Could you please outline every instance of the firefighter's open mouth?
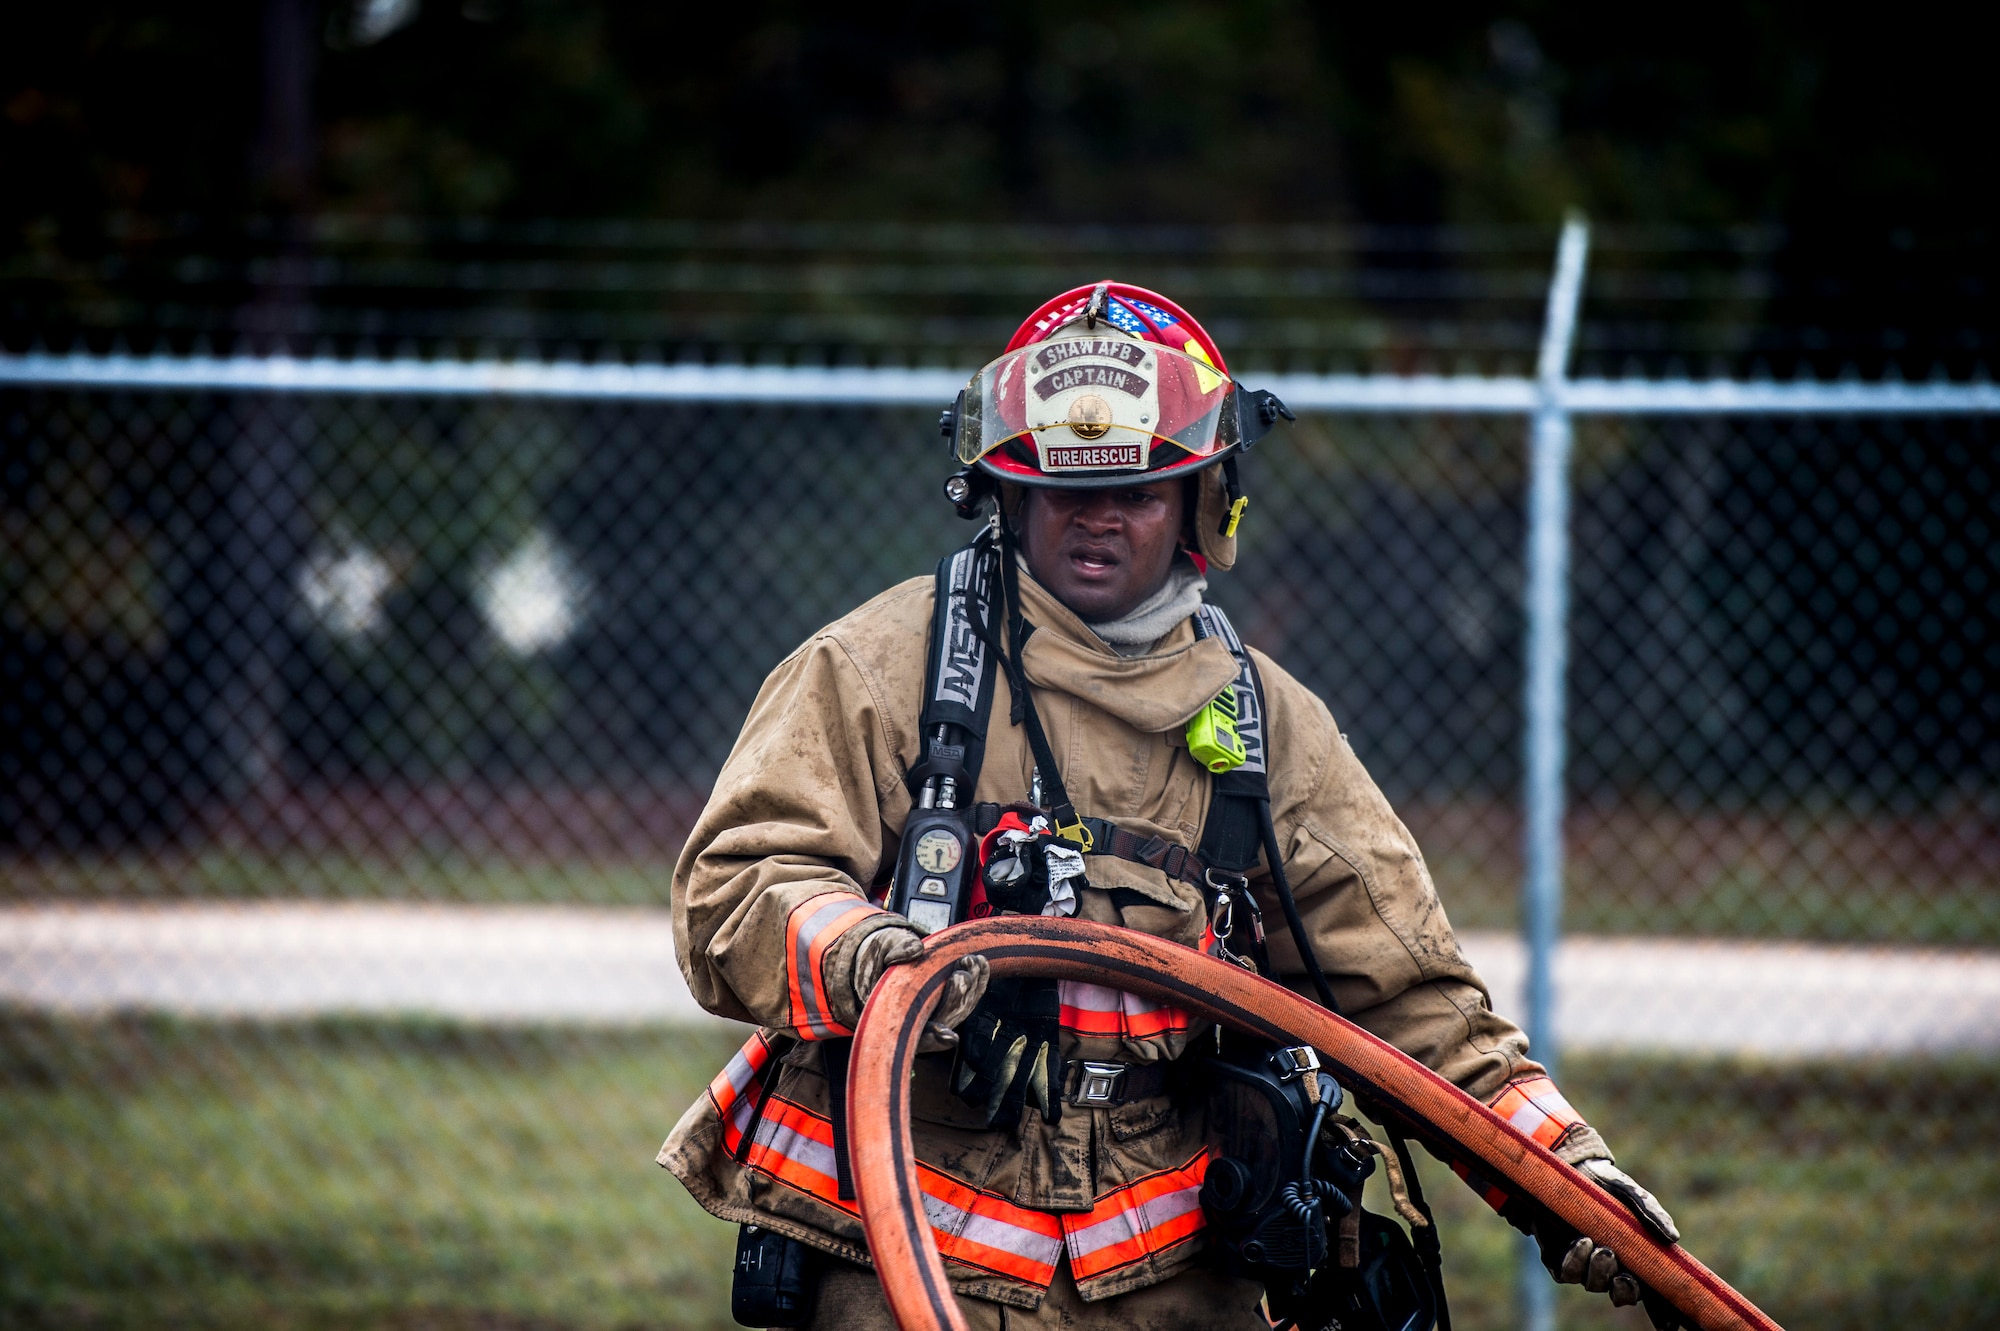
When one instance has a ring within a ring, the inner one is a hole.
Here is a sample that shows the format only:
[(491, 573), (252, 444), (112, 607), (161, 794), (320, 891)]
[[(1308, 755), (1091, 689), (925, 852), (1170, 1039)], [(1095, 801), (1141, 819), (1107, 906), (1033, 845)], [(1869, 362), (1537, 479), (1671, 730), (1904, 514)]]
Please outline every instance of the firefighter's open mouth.
[(1085, 548), (1071, 551), (1069, 558), (1071, 566), (1081, 578), (1096, 580), (1112, 575), (1122, 564), (1122, 560), (1113, 552), (1100, 548)]

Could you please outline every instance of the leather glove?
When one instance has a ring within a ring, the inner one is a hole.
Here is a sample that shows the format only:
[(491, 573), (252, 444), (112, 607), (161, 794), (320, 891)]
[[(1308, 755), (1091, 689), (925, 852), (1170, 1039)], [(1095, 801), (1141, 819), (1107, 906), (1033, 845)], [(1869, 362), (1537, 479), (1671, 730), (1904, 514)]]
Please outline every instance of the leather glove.
[(1678, 1243), (1681, 1234), (1671, 1216), (1651, 1193), (1606, 1157), (1597, 1157), (1574, 1162), (1576, 1168), (1609, 1192), (1631, 1210), (1645, 1228), (1665, 1243)]
[(959, 1098), (985, 1113), (985, 1126), (1015, 1126), (1025, 1105), (1032, 1104), (1050, 1125), (1061, 1118), (1060, 1008), (1056, 983), (1048, 980), (1002, 980), (993, 981), (971, 1016), (965, 1021), (952, 1086)]
[[(946, 990), (919, 1040), (918, 1053), (935, 1053), (954, 1048), (959, 1042), (958, 1028), (975, 1009), (988, 985), (990, 970), (985, 957), (975, 954), (960, 960), (949, 974)], [(857, 1011), (865, 1006), (870, 993), (889, 967), (918, 959), (923, 953), (922, 935), (907, 927), (883, 927), (869, 934), (857, 947), (851, 973)]]
[[(1509, 1222), (1535, 1237), (1543, 1263), (1558, 1283), (1581, 1284), (1588, 1292), (1608, 1294), (1614, 1307), (1643, 1303), (1655, 1327), (1663, 1330), (1681, 1325), (1676, 1311), (1623, 1268), (1613, 1247), (1598, 1244), (1549, 1212), (1523, 1205), (1502, 1212)], [(1671, 1217), (1652, 1194), (1604, 1156), (1594, 1155), (1568, 1162), (1626, 1206), (1649, 1232), (1667, 1242), (1678, 1242), (1679, 1232)]]

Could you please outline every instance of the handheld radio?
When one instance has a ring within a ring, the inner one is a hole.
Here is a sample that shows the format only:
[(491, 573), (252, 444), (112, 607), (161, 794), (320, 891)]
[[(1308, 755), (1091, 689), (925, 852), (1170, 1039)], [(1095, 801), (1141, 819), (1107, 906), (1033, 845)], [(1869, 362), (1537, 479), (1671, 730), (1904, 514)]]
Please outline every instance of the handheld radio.
[(1238, 732), (1238, 724), (1241, 718), (1236, 686), (1232, 684), (1226, 686), (1187, 723), (1185, 735), (1191, 756), (1217, 775), (1229, 771), (1247, 762), (1248, 750)]

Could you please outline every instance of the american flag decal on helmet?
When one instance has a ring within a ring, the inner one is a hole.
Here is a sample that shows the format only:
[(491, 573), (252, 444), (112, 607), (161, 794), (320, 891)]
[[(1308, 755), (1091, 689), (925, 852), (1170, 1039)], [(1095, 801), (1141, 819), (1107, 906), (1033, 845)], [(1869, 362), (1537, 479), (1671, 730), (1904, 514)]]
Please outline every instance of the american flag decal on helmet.
[(1104, 317), (1113, 326), (1135, 337), (1145, 337), (1149, 330), (1122, 300), (1115, 298), (1109, 301)]

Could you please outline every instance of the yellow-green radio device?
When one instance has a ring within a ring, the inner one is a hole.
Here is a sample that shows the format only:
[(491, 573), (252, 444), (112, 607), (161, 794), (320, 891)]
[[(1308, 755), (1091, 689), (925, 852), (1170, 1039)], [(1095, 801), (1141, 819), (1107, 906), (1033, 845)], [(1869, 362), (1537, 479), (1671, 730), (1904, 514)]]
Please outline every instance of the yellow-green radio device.
[(1247, 748), (1238, 733), (1237, 726), (1240, 716), (1236, 686), (1228, 685), (1188, 722), (1185, 733), (1190, 754), (1213, 773), (1223, 773), (1242, 765), (1248, 758)]

